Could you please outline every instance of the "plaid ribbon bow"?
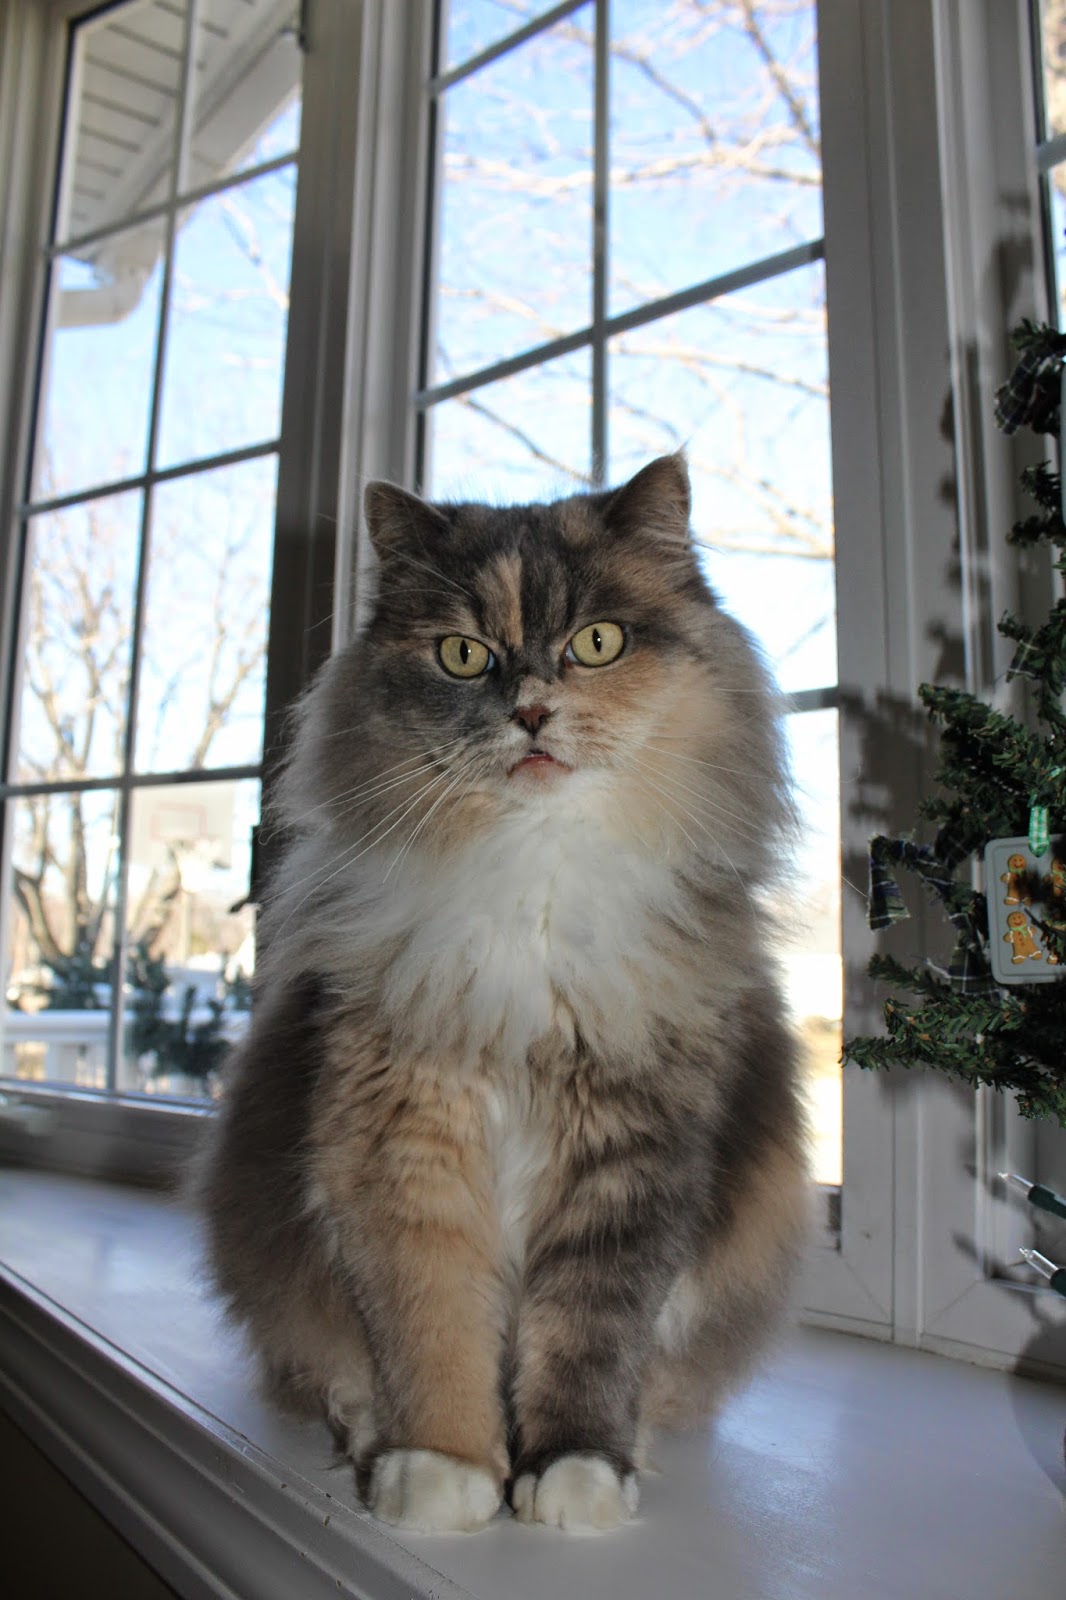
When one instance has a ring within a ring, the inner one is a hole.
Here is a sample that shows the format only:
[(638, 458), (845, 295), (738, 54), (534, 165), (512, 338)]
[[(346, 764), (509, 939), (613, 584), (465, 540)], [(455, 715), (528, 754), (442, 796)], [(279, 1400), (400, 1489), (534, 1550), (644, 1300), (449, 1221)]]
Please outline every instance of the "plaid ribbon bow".
[(869, 859), (869, 898), (868, 921), (872, 930), (881, 930), (910, 916), (891, 868), (901, 865), (917, 873), (929, 893), (942, 904), (957, 934), (957, 941), (947, 970), (932, 968), (958, 990), (974, 993), (991, 991), (997, 987), (980, 944), (976, 928), (968, 911), (951, 904), (951, 893), (957, 887), (950, 871), (931, 846), (917, 844), (912, 841), (878, 836), (871, 841)]
[(868, 922), (872, 930), (879, 931), (911, 916), (900, 890), (887, 864), (871, 849), (869, 860)]
[(996, 391), (994, 417), (997, 424), (1004, 433), (1011, 434), (1027, 423), (1035, 432), (1047, 432), (1052, 424), (1060, 397), (1056, 363), (1044, 354), (1031, 350), (1021, 358), (1006, 382)]
[(1018, 645), (1008, 669), (1008, 680), (1017, 677), (1023, 677), (1036, 680), (1041, 677), (1045, 664), (1045, 651), (1037, 646), (1032, 639), (1023, 639)]

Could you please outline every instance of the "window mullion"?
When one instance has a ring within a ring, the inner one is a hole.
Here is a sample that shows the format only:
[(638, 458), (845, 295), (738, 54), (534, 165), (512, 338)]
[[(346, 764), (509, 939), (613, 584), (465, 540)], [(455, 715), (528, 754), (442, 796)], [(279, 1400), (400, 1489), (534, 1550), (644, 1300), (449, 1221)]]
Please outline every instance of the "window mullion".
[(187, 167), (199, 0), (187, 0), (187, 5), (172, 168), (164, 224), (163, 269), (155, 347), (155, 356), (147, 441), (147, 480), (143, 492), (136, 585), (133, 604), (122, 783), (119, 802), (119, 864), (115, 889), (110, 1025), (107, 1052), (107, 1089), (112, 1092), (117, 1088), (124, 1020), (123, 997), (128, 956), (127, 914), (129, 883), (132, 792), (128, 778), (133, 769), (136, 744), (138, 695), (141, 674), (154, 493), (153, 474), (156, 466), (177, 227), (177, 197), (182, 190)]
[(607, 337), (606, 331), (609, 246), (610, 28), (610, 0), (596, 0), (595, 23), (593, 220), (591, 385), (591, 475), (594, 486), (602, 486), (607, 472), (608, 448)]

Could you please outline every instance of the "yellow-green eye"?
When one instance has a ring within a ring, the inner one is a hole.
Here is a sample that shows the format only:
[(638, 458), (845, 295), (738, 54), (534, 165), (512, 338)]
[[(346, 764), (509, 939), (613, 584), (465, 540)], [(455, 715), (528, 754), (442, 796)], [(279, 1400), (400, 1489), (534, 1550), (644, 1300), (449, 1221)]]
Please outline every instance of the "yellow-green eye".
[(613, 661), (621, 654), (625, 643), (625, 636), (622, 628), (617, 624), (610, 622), (598, 622), (582, 629), (573, 636), (567, 647), (566, 654), (568, 658), (588, 667), (597, 667)]
[(438, 657), (446, 672), (457, 678), (474, 678), (484, 673), (492, 664), (494, 658), (491, 651), (480, 641), (466, 636), (448, 636), (441, 640), (438, 646)]

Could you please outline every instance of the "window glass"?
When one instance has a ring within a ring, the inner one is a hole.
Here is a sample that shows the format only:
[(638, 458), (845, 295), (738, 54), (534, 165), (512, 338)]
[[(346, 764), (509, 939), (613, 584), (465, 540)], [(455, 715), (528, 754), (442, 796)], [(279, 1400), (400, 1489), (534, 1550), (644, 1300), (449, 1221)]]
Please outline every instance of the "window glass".
[(3, 1073), (23, 1079), (97, 1090), (107, 1087), (121, 804), (120, 792), (95, 790), (62, 794), (50, 793), (17, 800), (12, 805), (9, 925), (5, 961), (5, 1012), (3, 1032)]
[(587, 350), (548, 362), (433, 407), (429, 414), (431, 470), (426, 492), (440, 499), (533, 499), (543, 494), (545, 484), (553, 485), (559, 494), (579, 491), (588, 486), (590, 469), (588, 414), (589, 410), (590, 366)]
[(262, 0), (127, 0), (73, 25), (56, 233), (40, 261), (52, 293), (39, 364), (39, 410), (29, 504), (23, 510), (24, 560), (9, 780), (16, 785), (7, 840), (5, 1069), (55, 1082), (141, 1093), (209, 1094), (222, 1045), (241, 1028), (254, 953), (247, 900), (252, 826), (258, 810), (280, 415), (300, 119), (299, 8)]
[[(1039, 0), (1039, 26), (1034, 28), (1033, 45), (1042, 90), (1040, 138), (1045, 141), (1061, 139), (1066, 133), (1066, 0)], [(1053, 313), (1061, 326), (1066, 326), (1066, 162), (1058, 161), (1049, 166), (1043, 179), (1046, 192), (1048, 238), (1046, 242), (1046, 260), (1055, 306)], [(1057, 149), (1053, 153), (1061, 156), (1062, 151)]]
[(444, 0), (444, 60), (448, 67), (458, 66), (511, 34), (548, 8), (532, 0)]
[(839, 800), (839, 715), (834, 709), (789, 716), (787, 726), (800, 828), (796, 859), (786, 864), (785, 883), (792, 885), (792, 899), (783, 907), (782, 964), (786, 995), (796, 1025), (803, 1054), (814, 1177), (821, 1183), (838, 1184), (842, 1181), (842, 1077), (841, 1073), (843, 968), (840, 941), (841, 850)]
[(69, 494), (143, 474), (147, 464), (156, 349), (159, 327), (165, 244), (165, 226), (157, 220), (132, 229), (121, 229), (74, 255), (61, 255), (52, 268), (51, 331), (45, 367), (39, 439), (34, 472), (34, 494), (39, 500)]
[(709, 579), (725, 604), (758, 637), (782, 687), (790, 691), (833, 684), (836, 679), (834, 549), (823, 267), (820, 262), (617, 336), (610, 345), (611, 480), (623, 479), (654, 455), (684, 447), (689, 461), (693, 487), (693, 524)]
[(137, 0), (111, 8), (77, 26), (73, 35), (73, 96), (67, 112), (67, 147), (57, 235), (60, 239), (78, 238), (113, 225), (164, 201), (173, 183), (181, 92), (187, 0), (170, 0), (166, 7), (153, 0)]
[(159, 463), (163, 467), (232, 450), (277, 437), (279, 430), (295, 194), (295, 168), (289, 167), (229, 188), (179, 214), (163, 383)]
[(136, 768), (142, 773), (257, 763), (262, 750), (265, 674), (277, 461), (273, 455), (213, 471), (193, 474), (158, 486), (154, 496), (137, 723)]
[(821, 188), (814, 8), (809, 0), (775, 0), (775, 4), (677, 4), (665, 8), (655, 0), (612, 0), (611, 98), (610, 311), (619, 311), (790, 248), (822, 233)]
[(199, 0), (189, 113), (189, 136), (183, 189), (201, 188), (230, 173), (247, 171), (265, 162), (296, 154), (299, 145), (301, 57), (300, 46), (301, 5), (295, 0), (279, 14), (278, 4), (235, 0)]
[(246, 1028), (250, 1009), (250, 980), (254, 967), (254, 912), (247, 902), (251, 829), (259, 811), (259, 785), (254, 780), (150, 786), (134, 792), (130, 835), (127, 907), (128, 952), (123, 1003), (123, 1027), (118, 1088), (149, 1093), (209, 1095), (216, 1090), (224, 1053)]
[(28, 570), (23, 622), (17, 743), (13, 779), (25, 783), (116, 777), (123, 769), (128, 712), (127, 697), (132, 647), (134, 596), (143, 507), (142, 493), (97, 498), (30, 518), (28, 533)]
[(591, 317), (592, 137), (593, 99), (591, 39), (587, 6), (574, 17), (538, 35), (449, 89), (441, 100), (443, 181), (440, 200), (439, 275), (435, 305), (435, 339), (430, 353), (432, 381), (443, 382), (460, 372), (483, 366), (587, 325)]
[(1045, 137), (1053, 137), (1066, 133), (1066, 5), (1063, 0), (1040, 0), (1041, 24), (1037, 46), (1040, 56), (1043, 78), (1044, 122)]

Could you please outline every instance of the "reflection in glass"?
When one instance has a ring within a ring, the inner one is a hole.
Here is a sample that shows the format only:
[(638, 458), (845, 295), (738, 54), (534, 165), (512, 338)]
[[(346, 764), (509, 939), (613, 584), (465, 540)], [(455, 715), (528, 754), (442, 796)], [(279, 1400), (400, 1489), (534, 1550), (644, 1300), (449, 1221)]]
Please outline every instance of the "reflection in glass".
[(163, 224), (155, 222), (114, 234), (81, 252), (78, 259), (62, 256), (53, 269), (51, 335), (46, 355), (40, 431), (34, 471), (34, 498), (43, 499), (114, 482), (145, 471), (162, 274)]
[(443, 154), (435, 344), (432, 381), (441, 382), (588, 325), (591, 315), (591, 192), (593, 99), (591, 23), (587, 7), (459, 83), (442, 97)]
[(521, 501), (579, 492), (587, 488), (590, 469), (590, 359), (587, 350), (542, 365), (431, 408), (427, 415), (427, 460), (431, 463), (424, 492), (436, 499)]
[(64, 155), (63, 201), (57, 232), (59, 240), (79, 237), (126, 218), (166, 199), (172, 182), (187, 0), (171, 0), (164, 6), (150, 0), (114, 7), (78, 26), (75, 33), (75, 62), (72, 80), (78, 90), (69, 111), (67, 145)]
[(1056, 304), (1054, 316), (1060, 328), (1066, 327), (1066, 241), (1066, 199), (1062, 188), (1066, 183), (1066, 165), (1061, 165), (1052, 169), (1048, 176), (1051, 222), (1049, 248), (1052, 271), (1054, 275)]
[(288, 167), (218, 194), (181, 214), (176, 248), (163, 389), (159, 465), (168, 466), (275, 438), (279, 432), (295, 190), (295, 167)]
[(1066, 132), (1066, 14), (1058, 0), (1041, 0), (1042, 22), (1042, 56), (1044, 80), (1044, 118), (1046, 138), (1053, 138)]
[(656, 0), (616, 0), (612, 6), (611, 103), (610, 314), (819, 237), (822, 227), (815, 14), (815, 0), (783, 0), (743, 6), (679, 4), (666, 9)]
[(693, 483), (693, 527), (705, 554), (705, 571), (725, 604), (760, 640), (782, 686), (790, 691), (835, 683), (835, 580), (823, 267), (819, 263), (615, 338), (609, 345), (611, 480), (618, 483), (655, 455), (685, 447)]
[(233, 172), (295, 152), (299, 144), (302, 58), (299, 42), (301, 4), (293, 0), (287, 20), (272, 19), (269, 37), (264, 42), (262, 6), (233, 5), (233, 0), (201, 0), (197, 10), (197, 38), (191, 106), (189, 149), (185, 189), (204, 187)]
[(28, 589), (20, 645), (19, 721), (14, 777), (19, 783), (109, 776), (122, 770), (125, 740), (133, 606), (142, 501), (139, 492), (91, 501), (29, 520)]
[(127, 912), (128, 950), (120, 1088), (165, 1094), (210, 1095), (227, 1049), (247, 1025), (250, 1002), (249, 983), (254, 967), (254, 914), (245, 901), (249, 891), (251, 830), (259, 811), (259, 784), (252, 780), (152, 786), (134, 791), (132, 810)]
[(135, 768), (140, 772), (237, 765), (258, 761), (261, 752), (265, 667), (277, 461), (272, 455), (211, 472), (190, 475), (159, 485), (154, 496), (137, 726)]
[(443, 8), (448, 22), (444, 65), (450, 68), (460, 65), (505, 38), (548, 7), (537, 0), (453, 0)]
[(5, 1010), (3, 1018), (3, 1072), (17, 1077), (94, 1088), (106, 1087), (118, 846), (119, 798), (115, 792), (93, 791), (77, 794), (49, 794), (12, 801), (13, 892), (5, 955)]
[(842, 1143), (842, 1079), (841, 1070), (842, 964), (840, 929), (839, 728), (836, 710), (796, 714), (786, 720), (802, 832), (791, 881), (797, 886), (796, 898), (787, 910), (791, 921), (782, 956), (786, 993), (802, 1044), (815, 1179), (821, 1183), (841, 1183)]

